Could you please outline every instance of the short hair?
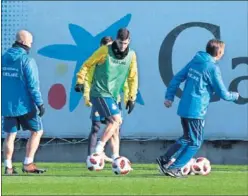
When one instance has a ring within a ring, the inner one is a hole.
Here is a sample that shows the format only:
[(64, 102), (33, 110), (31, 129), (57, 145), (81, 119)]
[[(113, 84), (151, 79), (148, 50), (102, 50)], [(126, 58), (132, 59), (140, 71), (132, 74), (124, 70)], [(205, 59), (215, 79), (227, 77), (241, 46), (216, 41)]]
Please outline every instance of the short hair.
[(130, 38), (130, 34), (129, 30), (125, 28), (122, 28), (118, 30), (117, 35), (117, 39), (121, 40), (122, 41), (126, 40)]
[(107, 45), (108, 43), (113, 41), (112, 37), (108, 36), (106, 36), (102, 38), (100, 42), (100, 45)]
[(225, 43), (224, 42), (217, 39), (211, 39), (207, 44), (206, 48), (206, 52), (212, 56), (215, 57), (218, 55), (219, 50), (224, 48), (225, 47)]

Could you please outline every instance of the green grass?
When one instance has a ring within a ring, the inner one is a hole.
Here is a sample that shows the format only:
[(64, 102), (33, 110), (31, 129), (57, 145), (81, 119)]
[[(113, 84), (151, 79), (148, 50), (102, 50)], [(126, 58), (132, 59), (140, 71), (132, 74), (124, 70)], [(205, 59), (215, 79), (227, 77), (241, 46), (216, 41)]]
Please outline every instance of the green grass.
[[(118, 176), (112, 173), (110, 165), (105, 165), (104, 171), (98, 172), (91, 172), (86, 169), (85, 164), (65, 163), (38, 163), (39, 167), (43, 167), (49, 169), (46, 173), (38, 175), (32, 174), (23, 174), (21, 171), (21, 163), (16, 164), (19, 172), (19, 176), (2, 176), (2, 195), (111, 195), (181, 195), (248, 195), (248, 166), (212, 166), (212, 172), (207, 176), (190, 176), (185, 179), (176, 179), (160, 175), (155, 164), (133, 164), (134, 171), (125, 176)], [(2, 167), (2, 172), (4, 171)]]

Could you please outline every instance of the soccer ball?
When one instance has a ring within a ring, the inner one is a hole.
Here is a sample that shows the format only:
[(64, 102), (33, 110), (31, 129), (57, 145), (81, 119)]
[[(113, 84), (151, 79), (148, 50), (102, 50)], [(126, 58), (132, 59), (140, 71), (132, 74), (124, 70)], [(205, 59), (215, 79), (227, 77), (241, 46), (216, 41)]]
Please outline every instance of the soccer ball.
[(191, 170), (191, 166), (189, 162), (185, 165), (185, 166), (181, 168), (181, 172), (183, 176), (185, 176), (189, 174)]
[(94, 153), (93, 154), (87, 157), (86, 163), (88, 170), (93, 171), (101, 171), (104, 167), (105, 164), (104, 159), (101, 155)]
[(125, 157), (121, 156), (117, 158), (113, 161), (112, 166), (112, 171), (117, 175), (125, 175), (129, 173), (132, 169), (131, 166), (131, 162)]
[(209, 174), (211, 170), (211, 166), (210, 162), (207, 158), (203, 157), (200, 157), (196, 159), (195, 163), (192, 164), (191, 168), (194, 173), (198, 175), (207, 175)]
[(192, 172), (191, 168), (193, 164), (194, 164), (196, 160), (193, 158), (185, 165), (185, 166), (181, 168), (181, 172), (183, 175), (184, 176), (189, 175), (187, 174), (191, 174), (192, 176)]

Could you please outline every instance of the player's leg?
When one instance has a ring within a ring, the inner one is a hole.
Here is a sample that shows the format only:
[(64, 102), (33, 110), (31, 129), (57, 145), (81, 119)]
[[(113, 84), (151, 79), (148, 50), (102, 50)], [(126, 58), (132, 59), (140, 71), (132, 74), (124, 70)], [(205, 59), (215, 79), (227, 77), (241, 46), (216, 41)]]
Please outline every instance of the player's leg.
[(113, 160), (114, 160), (120, 156), (119, 154), (120, 144), (119, 131), (117, 128), (117, 130), (114, 134), (110, 139), (109, 141), (111, 150), (112, 151), (112, 155), (111, 158), (110, 158), (105, 155), (104, 160), (105, 158), (105, 161), (109, 162), (113, 162)]
[(168, 168), (181, 168), (187, 164), (193, 156), (197, 153), (201, 146), (203, 141), (203, 134), (204, 124), (205, 124), (204, 120), (196, 119), (185, 119), (185, 118), (181, 120), (184, 121), (185, 125), (189, 131), (189, 141), (187, 145), (177, 158), (176, 161)]
[(100, 153), (104, 151), (104, 147), (105, 147), (107, 141), (113, 136), (117, 129), (119, 129), (119, 127), (121, 123), (121, 119), (120, 115), (114, 115), (109, 118), (110, 120), (110, 122), (109, 122), (104, 130), (103, 136), (102, 136), (100, 140), (97, 144), (95, 151), (98, 153)]
[(92, 154), (94, 151), (96, 146), (97, 140), (97, 135), (100, 129), (100, 124), (102, 124), (98, 121), (92, 121), (92, 124), (91, 131), (88, 137), (88, 156)]
[[(107, 121), (103, 116), (102, 118), (94, 107), (92, 107), (91, 116), (92, 124), (90, 133), (88, 137), (88, 155), (87, 159), (93, 153), (94, 153), (97, 142), (98, 134), (100, 130), (100, 125), (103, 124), (107, 125)], [(104, 154), (104, 160), (107, 162), (112, 162), (112, 159)]]
[(91, 115), (92, 124), (90, 133), (88, 137), (88, 156), (89, 156), (94, 152), (97, 142), (97, 136), (100, 129), (101, 121), (100, 121), (101, 119), (99, 114), (95, 108), (94, 109), (94, 105), (92, 108)]
[(181, 168), (188, 163), (189, 160), (196, 154), (199, 149), (201, 145), (203, 140), (203, 136), (204, 120), (197, 119), (193, 119), (181, 118), (184, 131), (188, 133), (185, 137), (186, 141), (188, 141), (186, 146), (178, 155), (175, 160), (169, 167), (166, 172), (168, 174), (173, 177), (182, 177)]
[(27, 172), (34, 173), (44, 172), (45, 170), (37, 168), (37, 167), (34, 163), (34, 157), (39, 146), (41, 137), (43, 134), (43, 127), (42, 122), (40, 117), (35, 110), (25, 115), (20, 118), (20, 123), (23, 129), (26, 130), (30, 130), (30, 132), (31, 134), (26, 146), (26, 154), (25, 159), (23, 165), (23, 172)]
[(111, 157), (112, 157), (113, 161), (114, 160), (120, 156), (119, 154), (120, 148), (120, 142), (119, 133), (119, 129), (117, 129), (114, 133), (110, 140), (112, 152), (113, 153)]
[[(107, 162), (112, 163), (113, 161), (113, 159), (107, 156), (106, 153), (103, 152), (103, 156), (106, 163)], [(107, 125), (108, 121), (108, 119), (101, 117), (101, 123), (105, 125)], [(114, 145), (113, 137), (110, 137), (112, 138), (108, 141), (110, 144), (111, 150), (112, 148), (113, 143)]]
[[(88, 138), (88, 158), (93, 153), (94, 153), (97, 142), (98, 134), (100, 130), (100, 125), (103, 124), (107, 125), (107, 120), (103, 117), (101, 117), (97, 111), (94, 106), (92, 107), (91, 116), (92, 124), (91, 131)], [(105, 155), (104, 153), (104, 160), (107, 162), (112, 162), (112, 159)]]
[(111, 97), (103, 98), (97, 97), (99, 98), (92, 98), (92, 100), (91, 101), (93, 105), (95, 105), (100, 115), (103, 116), (108, 119), (108, 122), (105, 129), (100, 141), (97, 144), (95, 151), (97, 153), (102, 153), (106, 144), (107, 141), (112, 137), (116, 130), (117, 129), (119, 129), (119, 127), (122, 121), (120, 113), (120, 111), (117, 104)]
[(183, 136), (178, 139), (175, 143), (171, 145), (164, 155), (156, 159), (157, 162), (160, 168), (160, 172), (161, 170), (163, 173), (167, 173), (165, 172), (169, 167), (169, 166), (173, 164), (176, 160), (177, 158), (186, 147), (190, 141), (189, 136), (189, 127), (187, 126), (188, 124), (182, 119), (181, 118), (181, 122), (183, 129)]
[(3, 125), (3, 129), (6, 133), (6, 137), (3, 144), (4, 158), (5, 174), (8, 175), (17, 174), (17, 172), (13, 166), (12, 163), (12, 158), (14, 150), (14, 143), (16, 136), (18, 128), (19, 130), (19, 125), (18, 118), (16, 117), (4, 117)]
[[(120, 132), (121, 126), (120, 124), (119, 128), (117, 128), (116, 132), (114, 134), (111, 139), (111, 144), (112, 154), (113, 152), (112, 157), (113, 160), (119, 157), (120, 155), (119, 156), (120, 152)], [(118, 105), (121, 115), (121, 119), (122, 117), (122, 111), (121, 102), (119, 102)]]
[(26, 156), (24, 162), (24, 164), (28, 164), (33, 163), (35, 154), (39, 146), (40, 140), (43, 133), (43, 130), (33, 131), (33, 130), (31, 131), (30, 129), (31, 134), (29, 139), (28, 140), (26, 147)]

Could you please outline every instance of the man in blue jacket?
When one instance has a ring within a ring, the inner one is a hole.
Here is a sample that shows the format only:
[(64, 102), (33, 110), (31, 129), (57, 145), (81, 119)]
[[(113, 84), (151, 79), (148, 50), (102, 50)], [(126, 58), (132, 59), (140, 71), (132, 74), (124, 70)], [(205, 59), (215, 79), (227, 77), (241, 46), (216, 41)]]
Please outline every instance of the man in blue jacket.
[(16, 36), (16, 41), (10, 49), (9, 48), (2, 57), (2, 115), (4, 118), (3, 125), (3, 129), (7, 134), (3, 145), (4, 155), (5, 174), (10, 175), (18, 173), (12, 165), (12, 157), (14, 149), (14, 143), (17, 132), (21, 126), (23, 130), (30, 130), (31, 134), (26, 146), (26, 156), (23, 165), (23, 172), (36, 173), (41, 172), (33, 162), (35, 154), (40, 142), (40, 139), (43, 133), (43, 128), (41, 118), (45, 111), (39, 85), (38, 69), (35, 60), (29, 56), (29, 51), (31, 47), (33, 39), (31, 33), (22, 29)]
[(166, 175), (169, 175), (173, 177), (182, 177), (181, 169), (198, 151), (203, 141), (203, 132), (205, 121), (205, 117), (211, 96), (215, 93), (224, 100), (229, 101), (233, 101), (238, 100), (239, 94), (235, 92), (228, 92), (222, 80), (220, 69), (216, 62), (221, 59), (224, 53), (225, 44), (221, 41), (212, 39), (208, 42), (206, 48), (206, 52), (199, 51), (192, 60), (180, 71), (174, 76), (169, 85), (165, 97), (165, 101), (164, 103), (167, 108), (171, 107), (177, 90), (180, 84), (185, 81), (185, 85), (179, 105), (177, 114), (181, 117), (181, 122), (183, 129), (183, 136), (178, 139), (175, 144), (172, 145), (164, 155), (156, 159), (159, 166), (160, 171)]

